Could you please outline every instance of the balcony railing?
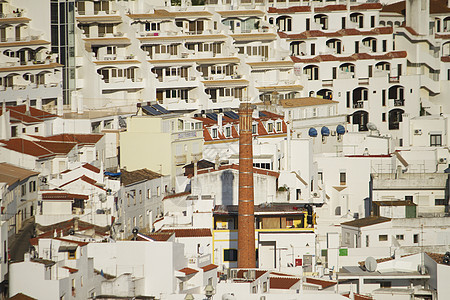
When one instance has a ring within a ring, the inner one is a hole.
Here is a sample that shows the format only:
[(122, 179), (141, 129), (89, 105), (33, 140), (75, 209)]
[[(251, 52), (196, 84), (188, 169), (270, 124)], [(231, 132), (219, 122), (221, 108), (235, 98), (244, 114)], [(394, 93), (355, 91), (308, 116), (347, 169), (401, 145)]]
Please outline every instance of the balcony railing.
[(362, 101), (358, 101), (354, 103), (353, 104), (353, 108), (363, 108), (364, 106), (364, 102)]
[(404, 104), (405, 100), (403, 99), (394, 99), (394, 106), (404, 106)]

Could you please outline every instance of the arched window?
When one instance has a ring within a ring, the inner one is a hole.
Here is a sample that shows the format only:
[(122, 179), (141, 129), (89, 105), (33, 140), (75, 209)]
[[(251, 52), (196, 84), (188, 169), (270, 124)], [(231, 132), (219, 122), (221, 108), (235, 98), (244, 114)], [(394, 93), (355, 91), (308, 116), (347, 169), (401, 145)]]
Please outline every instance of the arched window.
[(389, 112), (389, 130), (398, 130), (401, 122), (402, 122), (402, 116), (404, 112), (404, 110), (400, 109), (394, 109), (390, 111)]
[(319, 78), (319, 67), (315, 65), (308, 65), (303, 68), (303, 72), (306, 76), (308, 81), (309, 80), (318, 80)]

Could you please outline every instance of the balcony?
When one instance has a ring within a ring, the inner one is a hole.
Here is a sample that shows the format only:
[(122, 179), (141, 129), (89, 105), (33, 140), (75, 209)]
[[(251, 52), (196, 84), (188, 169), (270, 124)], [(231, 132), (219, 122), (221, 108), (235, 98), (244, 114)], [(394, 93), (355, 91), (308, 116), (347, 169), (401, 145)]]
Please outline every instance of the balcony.
[(145, 85), (142, 78), (128, 79), (129, 78), (119, 77), (114, 77), (116, 78), (104, 79), (102, 80), (101, 85), (101, 89), (104, 90), (118, 90), (137, 89), (141, 89), (145, 88)]
[(358, 109), (360, 109), (364, 108), (364, 101), (362, 100), (360, 100), (353, 103), (353, 108)]
[(398, 76), (389, 76), (389, 83), (399, 83), (400, 81), (400, 77)]
[(403, 99), (396, 99), (392, 100), (394, 101), (394, 106), (404, 106), (405, 100)]
[(358, 78), (358, 84), (363, 85), (368, 85), (369, 83), (369, 78)]
[(322, 86), (332, 87), (333, 85), (333, 80), (331, 79), (329, 80), (322, 80)]

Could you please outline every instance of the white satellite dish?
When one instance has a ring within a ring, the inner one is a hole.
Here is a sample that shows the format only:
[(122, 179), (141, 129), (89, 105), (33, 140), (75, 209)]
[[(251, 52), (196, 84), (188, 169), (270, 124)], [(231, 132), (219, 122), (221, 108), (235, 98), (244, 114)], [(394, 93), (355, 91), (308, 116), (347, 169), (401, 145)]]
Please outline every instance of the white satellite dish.
[(366, 125), (368, 129), (372, 131), (376, 131), (377, 130), (377, 126), (373, 123), (372, 122), (368, 122)]
[(377, 268), (377, 263), (375, 258), (371, 257), (367, 257), (365, 261), (365, 268), (370, 272), (375, 272)]

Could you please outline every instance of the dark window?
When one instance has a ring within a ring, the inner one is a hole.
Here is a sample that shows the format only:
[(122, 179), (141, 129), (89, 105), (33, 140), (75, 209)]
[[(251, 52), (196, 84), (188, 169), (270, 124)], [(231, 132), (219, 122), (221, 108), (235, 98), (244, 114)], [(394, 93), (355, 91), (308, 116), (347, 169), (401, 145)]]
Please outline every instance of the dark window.
[(310, 20), (308, 17), (306, 20), (306, 30), (310, 30)]
[(379, 235), (379, 241), (387, 241), (388, 240), (388, 236), (386, 235)]
[(337, 69), (338, 68), (334, 67), (332, 69), (332, 79), (336, 79), (337, 77)]
[(346, 104), (347, 108), (350, 108), (350, 93), (348, 90), (346, 93)]
[(355, 53), (359, 53), (359, 41), (355, 41)]
[(375, 16), (371, 16), (371, 26), (372, 28), (375, 27)]
[(442, 146), (442, 135), (440, 134), (430, 134), (430, 146)]
[(224, 261), (237, 261), (237, 249), (224, 249)]
[(405, 201), (413, 202), (413, 196), (405, 196)]
[(382, 113), (382, 122), (386, 122), (386, 113)]
[(346, 183), (346, 172), (340, 172), (340, 185), (345, 185)]
[(398, 235), (396, 235), (396, 239), (399, 240), (404, 240), (404, 235), (402, 234)]
[(413, 237), (413, 242), (415, 243), (419, 243), (419, 234), (414, 234)]
[(75, 259), (76, 257), (76, 250), (69, 250), (68, 253), (68, 259)]
[(382, 106), (386, 106), (386, 90), (382, 90)]
[(387, 51), (387, 40), (383, 40), (382, 43), (382, 51), (385, 52)]
[(448, 201), (445, 199), (435, 199), (435, 204), (436, 206), (441, 205), (448, 205)]
[(311, 55), (315, 55), (315, 44), (311, 44)]
[(344, 17), (342, 17), (341, 21), (342, 19), (342, 29), (345, 29), (346, 27), (346, 18)]
[(383, 281), (381, 282), (380, 283), (380, 287), (383, 288), (391, 288), (391, 282), (389, 281)]

